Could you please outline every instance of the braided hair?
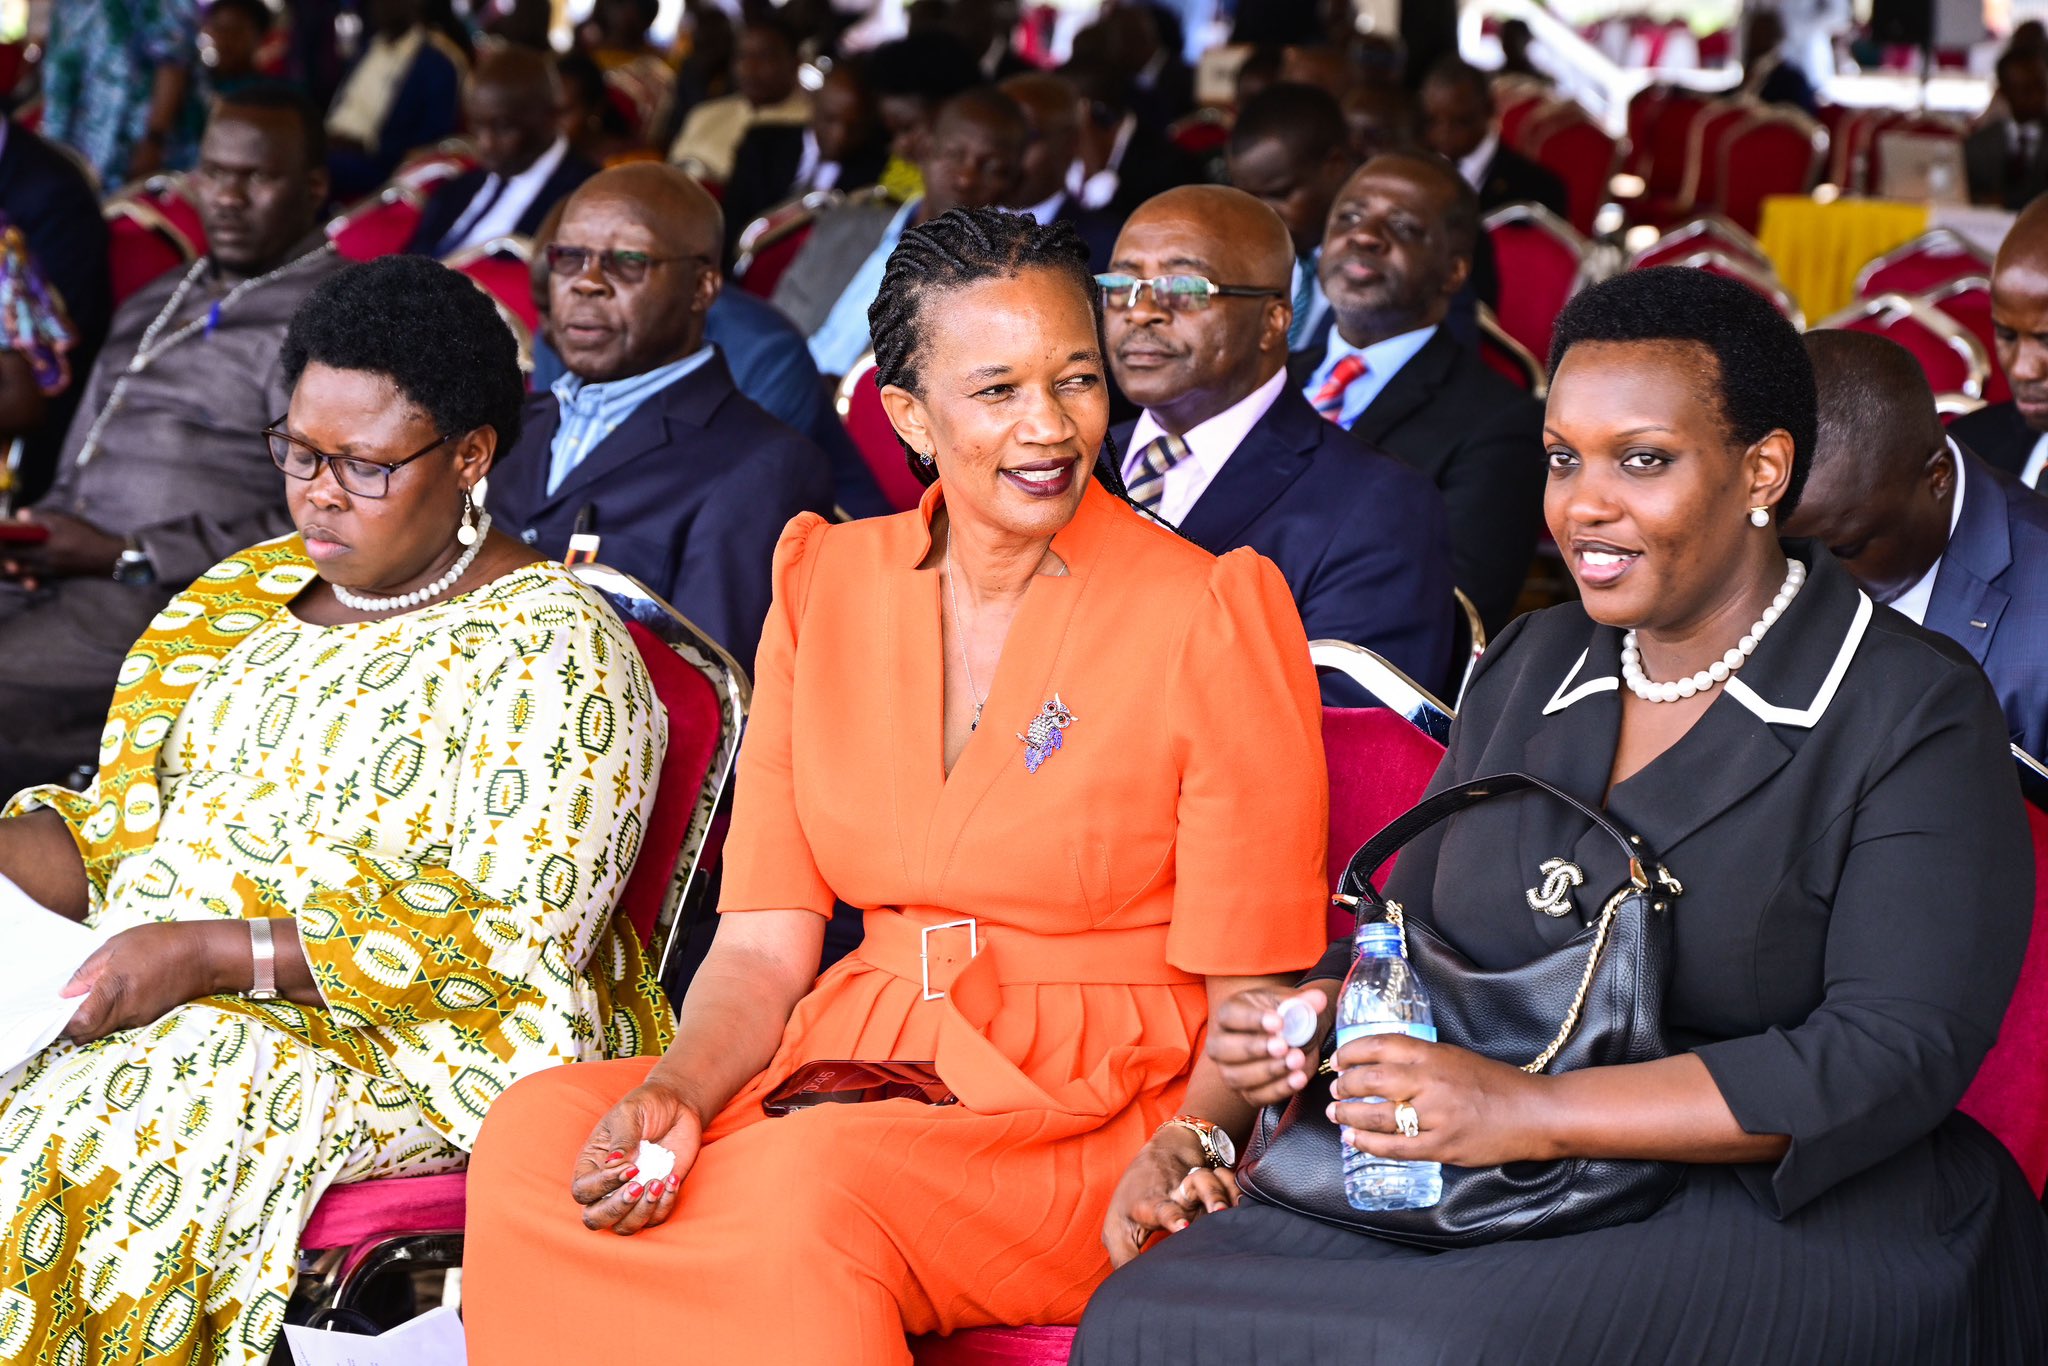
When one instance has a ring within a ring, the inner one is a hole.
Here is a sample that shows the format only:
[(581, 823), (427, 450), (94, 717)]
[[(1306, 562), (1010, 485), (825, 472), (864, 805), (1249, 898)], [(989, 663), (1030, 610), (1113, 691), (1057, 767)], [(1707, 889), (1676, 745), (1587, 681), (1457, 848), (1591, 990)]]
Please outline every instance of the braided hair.
[[(1042, 269), (1064, 274), (1088, 300), (1100, 344), (1103, 307), (1090, 267), (1088, 249), (1068, 222), (1041, 226), (1031, 215), (994, 208), (956, 208), (929, 222), (906, 230), (888, 259), (881, 287), (868, 313), (877, 387), (896, 386), (922, 399), (924, 383), (918, 369), (924, 347), (926, 309), (945, 295), (985, 280), (1014, 277), (1027, 270)], [(1105, 433), (1102, 457), (1095, 462), (1095, 477), (1112, 493), (1127, 500), (1114, 441)], [(902, 442), (911, 472), (927, 486), (936, 478), (935, 469), (921, 461), (907, 442)]]

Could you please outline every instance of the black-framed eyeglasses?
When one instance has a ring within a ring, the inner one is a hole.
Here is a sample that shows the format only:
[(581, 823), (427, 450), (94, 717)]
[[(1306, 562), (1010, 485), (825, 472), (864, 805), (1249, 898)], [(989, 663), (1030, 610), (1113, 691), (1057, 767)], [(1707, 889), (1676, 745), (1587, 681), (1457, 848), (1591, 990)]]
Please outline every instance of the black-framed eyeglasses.
[(1212, 299), (1218, 297), (1285, 298), (1285, 291), (1276, 288), (1218, 284), (1200, 275), (1174, 274), (1143, 278), (1120, 273), (1104, 273), (1093, 277), (1102, 292), (1105, 307), (1114, 310), (1136, 308), (1140, 292), (1149, 289), (1156, 306), (1168, 311), (1193, 312), (1207, 308)]
[(636, 250), (605, 250), (555, 243), (546, 247), (545, 256), (552, 275), (566, 279), (579, 278), (586, 274), (595, 258), (604, 277), (614, 283), (631, 285), (643, 282), (653, 266), (682, 262), (708, 263), (710, 258), (702, 254), (663, 257)]
[(401, 460), (387, 463), (323, 452), (274, 426), (262, 432), (273, 462), (283, 473), (292, 478), (309, 481), (316, 477), (322, 464), (326, 465), (341, 488), (354, 495), (372, 499), (381, 499), (387, 495), (391, 473), (456, 440), (465, 433), (445, 435)]

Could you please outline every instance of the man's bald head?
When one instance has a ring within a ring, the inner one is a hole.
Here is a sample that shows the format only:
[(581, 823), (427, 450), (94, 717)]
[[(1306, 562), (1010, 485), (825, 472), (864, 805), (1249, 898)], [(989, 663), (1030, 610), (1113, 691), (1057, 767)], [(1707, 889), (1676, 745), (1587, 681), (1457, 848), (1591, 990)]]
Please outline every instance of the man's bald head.
[(656, 234), (666, 249), (664, 254), (706, 254), (717, 258), (724, 244), (724, 223), (721, 206), (695, 179), (677, 167), (645, 160), (607, 169), (585, 181), (571, 196), (569, 208), (564, 211), (565, 221), (584, 205), (596, 202), (612, 203)]
[(584, 183), (567, 201), (551, 247), (549, 330), (568, 368), (587, 381), (604, 382), (641, 374), (693, 354), (701, 347), (704, 317), (719, 293), (723, 224), (718, 204), (695, 181), (675, 167), (640, 161), (604, 171)]
[(2038, 198), (2019, 214), (2000, 246), (1991, 281), (1994, 344), (1998, 361), (2010, 385), (2016, 407), (2028, 427), (2037, 432), (2048, 432), (2048, 197)]
[(1285, 366), (1294, 252), (1287, 228), (1273, 208), (1240, 190), (1201, 184), (1170, 190), (1142, 203), (1126, 221), (1112, 253), (1110, 272), (1145, 280), (1174, 275), (1201, 276), (1213, 284), (1262, 292), (1162, 302), (1155, 291), (1145, 289), (1134, 306), (1127, 291), (1108, 296), (1104, 322), (1114, 376), (1127, 396), (1147, 409), (1165, 430), (1181, 434), (1233, 406), (1270, 381)]
[(489, 172), (508, 177), (525, 171), (548, 150), (558, 135), (556, 113), (560, 100), (560, 83), (551, 58), (540, 52), (519, 46), (502, 46), (480, 56), (463, 89), (463, 110), (480, 165)]
[(1807, 333), (1803, 339), (1814, 369), (1819, 423), (1809, 475), (1785, 534), (1820, 539), (1877, 601), (1890, 601), (1915, 584), (1940, 557), (1947, 543), (1956, 470), (1928, 381), (1914, 355), (1893, 341), (1870, 333), (1824, 329)]

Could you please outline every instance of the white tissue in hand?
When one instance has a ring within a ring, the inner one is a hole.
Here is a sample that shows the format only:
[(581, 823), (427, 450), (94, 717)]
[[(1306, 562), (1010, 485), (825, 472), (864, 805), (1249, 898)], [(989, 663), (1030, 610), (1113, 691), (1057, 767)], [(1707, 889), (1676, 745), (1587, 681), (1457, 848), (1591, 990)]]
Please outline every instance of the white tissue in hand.
[(675, 1154), (670, 1150), (650, 1141), (643, 1140), (635, 1155), (633, 1165), (637, 1167), (636, 1180), (647, 1182), (667, 1177), (674, 1172), (676, 1164)]

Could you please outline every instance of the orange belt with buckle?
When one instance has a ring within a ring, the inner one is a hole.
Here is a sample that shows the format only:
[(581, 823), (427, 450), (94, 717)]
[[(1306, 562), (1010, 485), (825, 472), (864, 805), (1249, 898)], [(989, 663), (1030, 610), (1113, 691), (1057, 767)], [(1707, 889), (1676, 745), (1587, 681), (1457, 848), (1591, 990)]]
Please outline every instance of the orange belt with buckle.
[(1116, 929), (1092, 929), (1069, 934), (1042, 934), (1013, 926), (881, 908), (865, 912), (865, 937), (855, 955), (871, 965), (921, 985), (925, 1000), (939, 999), (968, 963), (984, 957), (1000, 985), (1067, 983), (1145, 985), (1199, 983), (1203, 978), (1170, 966), (1165, 959), (1168, 926), (1162, 924)]

